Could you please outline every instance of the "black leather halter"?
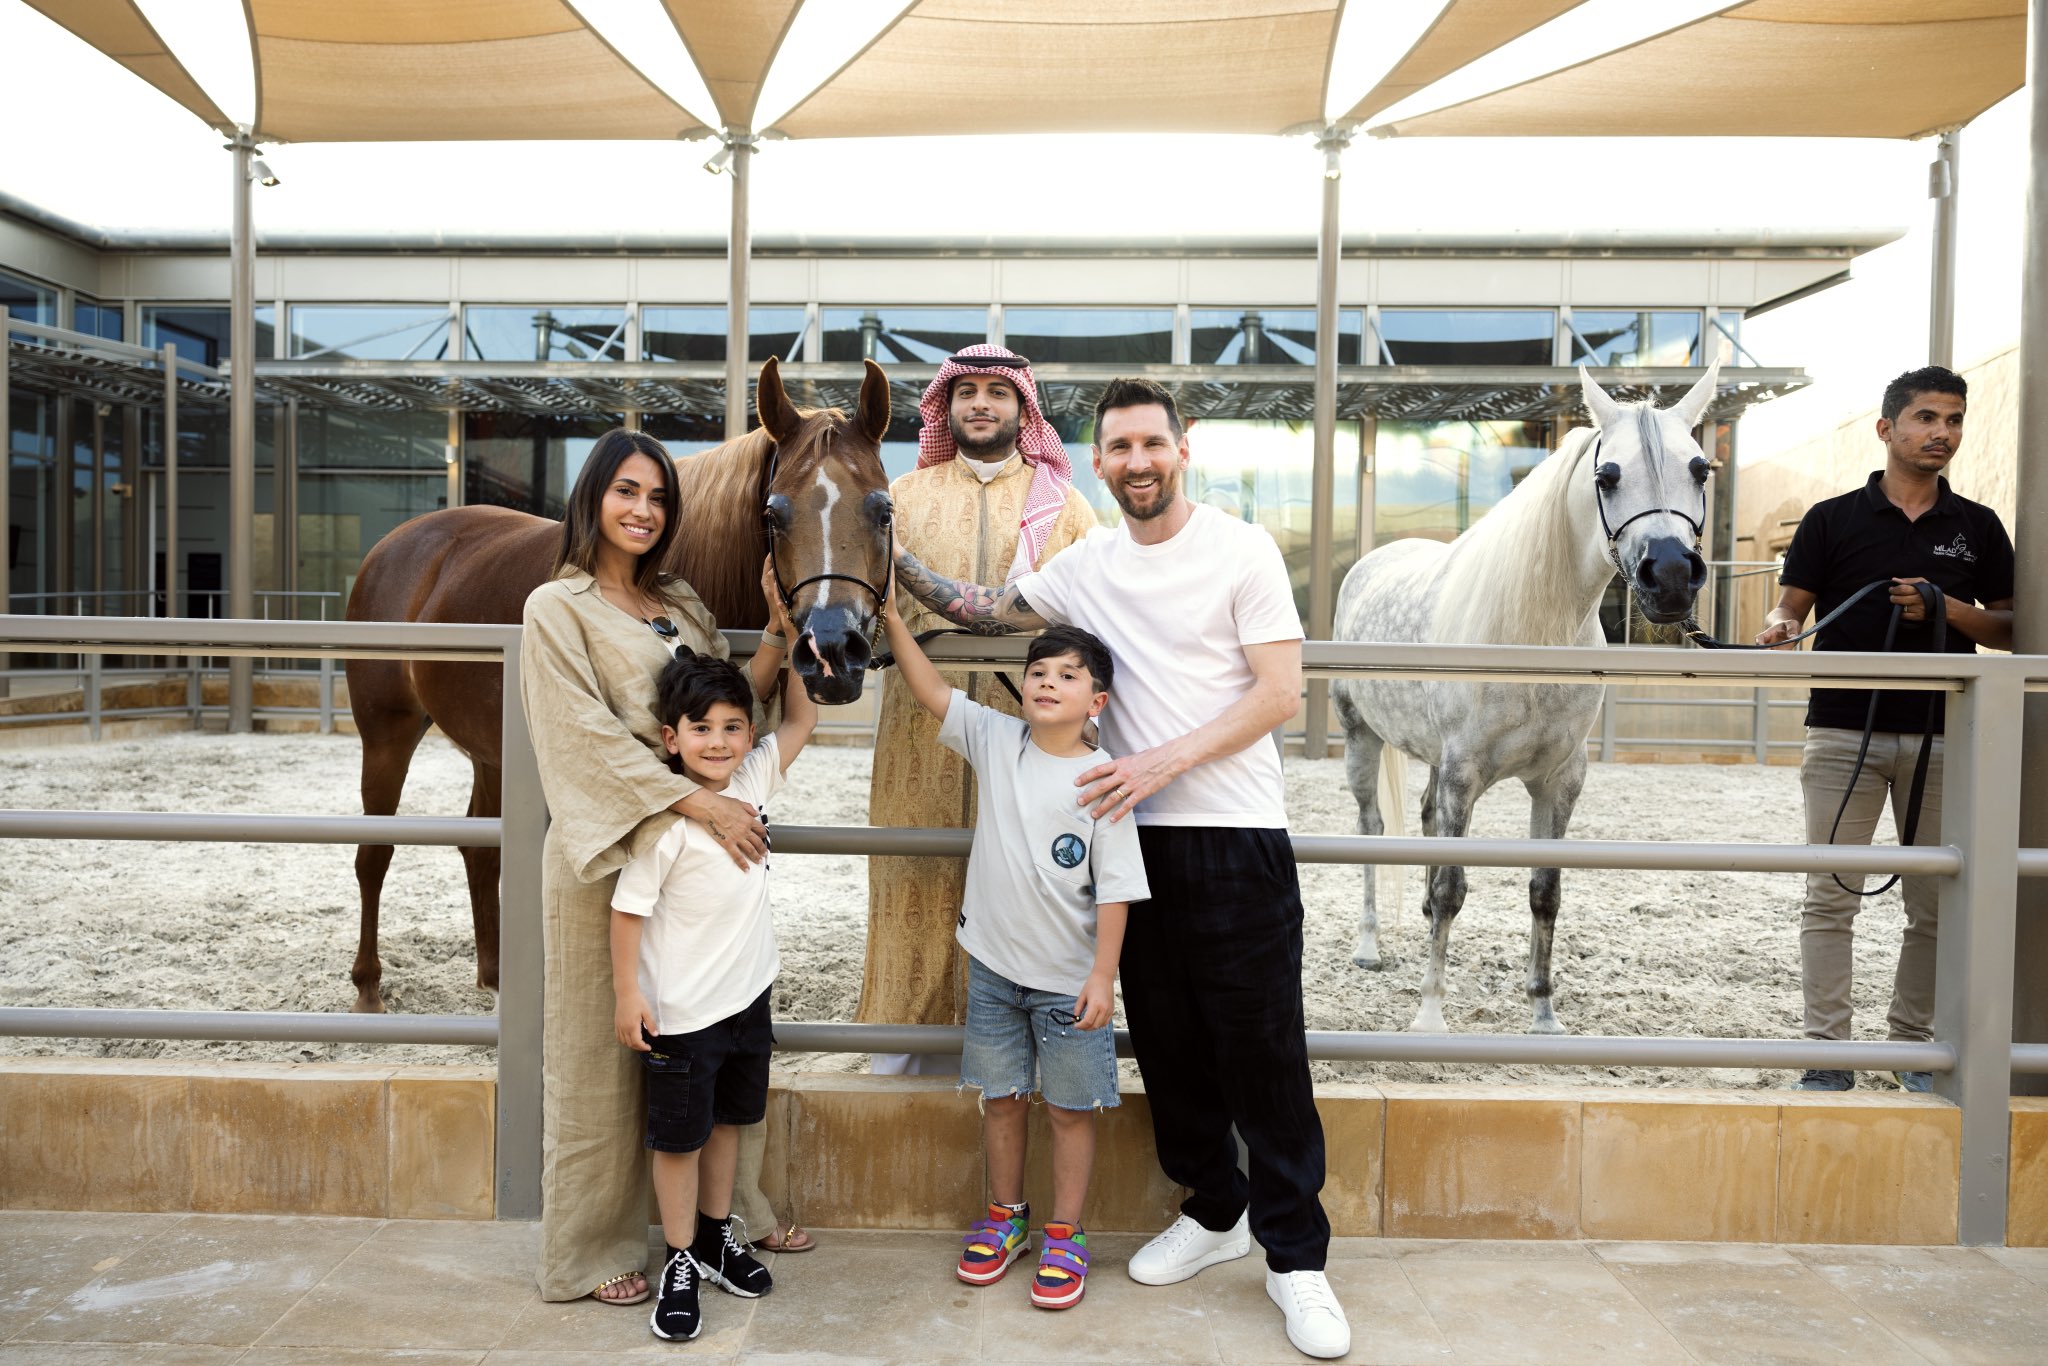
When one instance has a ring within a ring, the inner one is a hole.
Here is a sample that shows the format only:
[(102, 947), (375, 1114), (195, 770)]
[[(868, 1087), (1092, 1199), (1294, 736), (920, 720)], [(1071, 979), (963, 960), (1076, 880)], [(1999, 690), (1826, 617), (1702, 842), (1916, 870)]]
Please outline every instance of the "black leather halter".
[[(804, 578), (792, 586), (786, 585), (779, 568), (779, 544), (786, 532), (779, 522), (770, 501), (779, 460), (779, 448), (771, 452), (763, 483), (762, 522), (768, 539), (771, 576), (785, 612), (794, 612), (794, 596), (810, 585), (834, 581), (845, 581), (865, 590), (875, 604), (870, 633), (871, 647), (879, 638), (882, 627), (881, 615), (886, 603), (886, 592), (860, 576), (835, 573), (821, 573)], [(886, 522), (882, 529), (884, 536), (888, 530)]]
[[(1610, 561), (1626, 576), (1627, 571), (1621, 564), (1618, 549), (1618, 536), (1635, 521), (1659, 513), (1668, 513), (1679, 518), (1692, 528), (1694, 535), (1694, 550), (1698, 551), (1703, 545), (1704, 524), (1708, 509), (1705, 485), (1710, 466), (1704, 456), (1695, 456), (1689, 465), (1700, 495), (1700, 509), (1697, 517), (1672, 507), (1649, 507), (1625, 519), (1618, 526), (1610, 525), (1604, 495), (1618, 484), (1621, 473), (1619, 466), (1611, 462), (1603, 464), (1598, 459), (1602, 437), (1596, 434), (1592, 452), (1592, 467), (1596, 507), (1607, 542)], [(1645, 456), (1654, 458), (1646, 443)]]

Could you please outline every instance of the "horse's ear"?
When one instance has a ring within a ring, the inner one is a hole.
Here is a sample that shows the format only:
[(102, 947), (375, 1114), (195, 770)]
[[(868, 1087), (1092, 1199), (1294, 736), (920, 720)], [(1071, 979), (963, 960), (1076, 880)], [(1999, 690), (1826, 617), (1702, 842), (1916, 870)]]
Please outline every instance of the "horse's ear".
[(1592, 377), (1586, 367), (1581, 365), (1579, 370), (1585, 406), (1597, 426), (1604, 430), (1617, 424), (1621, 415), (1621, 408)]
[(862, 430), (869, 438), (879, 444), (887, 431), (891, 415), (891, 397), (888, 381), (882, 368), (871, 358), (865, 361), (865, 374), (859, 397), (859, 423)]
[(1671, 410), (1681, 414), (1688, 430), (1698, 426), (1717, 391), (1718, 365), (1717, 360)]
[(756, 409), (760, 424), (779, 445), (793, 441), (802, 421), (787, 395), (779, 375), (779, 363), (773, 355), (762, 364), (756, 391)]

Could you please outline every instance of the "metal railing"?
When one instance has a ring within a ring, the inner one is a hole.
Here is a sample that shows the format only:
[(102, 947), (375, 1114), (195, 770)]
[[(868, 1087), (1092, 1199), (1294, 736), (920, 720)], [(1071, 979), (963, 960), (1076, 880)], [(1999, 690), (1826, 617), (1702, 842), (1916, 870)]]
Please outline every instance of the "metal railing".
[[(1295, 835), (1296, 859), (1314, 863), (1588, 867), (1680, 871), (1916, 873), (1940, 879), (1935, 1036), (1929, 1043), (1311, 1031), (1310, 1057), (1364, 1061), (1918, 1070), (1937, 1074), (1936, 1090), (1962, 1111), (1957, 1234), (1963, 1244), (2001, 1243), (2005, 1232), (2009, 1082), (2014, 1071), (2048, 1072), (2048, 1045), (2012, 1043), (2013, 949), (2017, 878), (2048, 875), (2048, 849), (2018, 849), (2019, 748), (2013, 744), (2026, 692), (2048, 692), (2048, 657), (1989, 655), (1731, 654), (1636, 647), (1606, 649), (1310, 642), (1303, 653), (1310, 675), (1677, 686), (1740, 683), (1755, 687), (1872, 686), (1948, 694), (1942, 845), (1912, 847), (1688, 842), (1487, 840)], [(470, 658), (501, 650), (506, 662), (504, 815), (499, 822), (349, 817), (212, 818), (134, 813), (0, 812), (0, 838), (169, 838), (182, 820), (191, 836), (335, 842), (500, 843), (503, 849), (501, 994), (498, 1019), (0, 1008), (0, 1032), (48, 1036), (211, 1037), (430, 1042), (499, 1042), (499, 1215), (528, 1216), (538, 1201), (539, 786), (517, 701), (517, 628), (0, 618), (0, 649), (22, 644), (117, 652), (174, 644), (205, 653)], [(965, 854), (972, 836), (965, 830), (777, 827), (777, 852), (789, 854)], [(957, 1052), (959, 1028), (792, 1021), (777, 1026), (786, 1051)], [(933, 657), (949, 664), (1012, 668), (1021, 662), (1026, 641), (950, 638), (933, 643)], [(736, 656), (753, 649), (753, 633), (732, 633)]]
[(395, 658), (503, 664), (501, 815), (496, 819), (145, 812), (0, 811), (0, 838), (210, 840), (264, 843), (375, 843), (498, 847), (501, 851), (500, 907), (507, 933), (500, 957), (500, 990), (496, 1017), (66, 1010), (0, 1008), (0, 1033), (58, 1037), (158, 1037), (450, 1044), (492, 1043), (497, 1047), (496, 1197), (501, 1218), (535, 1218), (539, 1207), (541, 1086), (540, 858), (547, 820), (518, 685), (522, 630), (515, 626), (0, 616), (0, 652), (19, 649), (100, 657), (105, 654), (319, 659), (329, 677), (336, 658)]

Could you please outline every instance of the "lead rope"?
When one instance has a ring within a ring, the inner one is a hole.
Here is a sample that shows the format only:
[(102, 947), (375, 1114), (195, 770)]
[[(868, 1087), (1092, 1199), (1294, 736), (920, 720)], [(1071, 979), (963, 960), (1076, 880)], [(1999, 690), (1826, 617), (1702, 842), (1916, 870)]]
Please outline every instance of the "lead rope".
[[(1935, 691), (1929, 695), (1928, 711), (1900, 834), (1901, 846), (1912, 846), (1917, 830), (1933, 745), (1942, 718), (1943, 695)], [(1828, 843), (1836, 843), (1841, 822), (1861, 776), (1874, 732), (1880, 694), (1873, 688), (1856, 760), (1830, 830)], [(1923, 603), (1932, 632), (1932, 654), (1946, 650), (1945, 598), (1941, 589), (1930, 582), (1913, 583)], [(1833, 622), (1864, 597), (1894, 581), (1883, 578), (1862, 587), (1810, 629), (1777, 644), (1794, 643), (1814, 635)], [(1689, 615), (1682, 626), (1684, 634), (1703, 649), (1766, 650), (1774, 647), (1723, 642), (1707, 635)], [(1895, 874), (1876, 889), (1860, 892), (1848, 886), (1838, 874), (1830, 874), (1840, 888), (1852, 895), (1865, 898), (1880, 895), (1898, 883), (1903, 875)], [(1903, 605), (1894, 605), (1891, 610), (1882, 649), (1891, 653), (1903, 615)]]

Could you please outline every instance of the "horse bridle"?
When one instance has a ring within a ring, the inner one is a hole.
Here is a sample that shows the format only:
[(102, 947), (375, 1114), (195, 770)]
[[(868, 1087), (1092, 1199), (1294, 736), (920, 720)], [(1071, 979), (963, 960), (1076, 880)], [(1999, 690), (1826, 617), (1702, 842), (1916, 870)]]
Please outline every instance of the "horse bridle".
[(886, 606), (887, 593), (860, 576), (828, 572), (809, 576), (792, 586), (786, 585), (779, 568), (779, 543), (786, 530), (779, 522), (770, 491), (773, 487), (779, 460), (779, 448), (771, 452), (763, 485), (762, 521), (769, 544), (769, 560), (771, 577), (785, 612), (794, 613), (794, 596), (811, 585), (833, 581), (844, 581), (855, 585), (866, 592), (874, 602), (875, 608), (869, 632), (869, 644), (872, 650), (879, 642), (883, 629), (882, 614)]
[[(1708, 510), (1705, 484), (1711, 467), (1705, 456), (1695, 456), (1688, 465), (1700, 495), (1700, 510), (1697, 518), (1675, 507), (1648, 507), (1623, 520), (1619, 526), (1610, 525), (1604, 496), (1618, 486), (1621, 476), (1620, 466), (1613, 462), (1600, 462), (1599, 457), (1602, 435), (1596, 435), (1591, 453), (1596, 507), (1607, 542), (1609, 559), (1626, 578), (1628, 572), (1621, 562), (1618, 547), (1619, 534), (1635, 521), (1648, 516), (1665, 513), (1678, 517), (1692, 528), (1694, 535), (1694, 552), (1703, 547), (1704, 524)], [(1654, 417), (1643, 417), (1645, 455), (1652, 455), (1649, 436)]]

